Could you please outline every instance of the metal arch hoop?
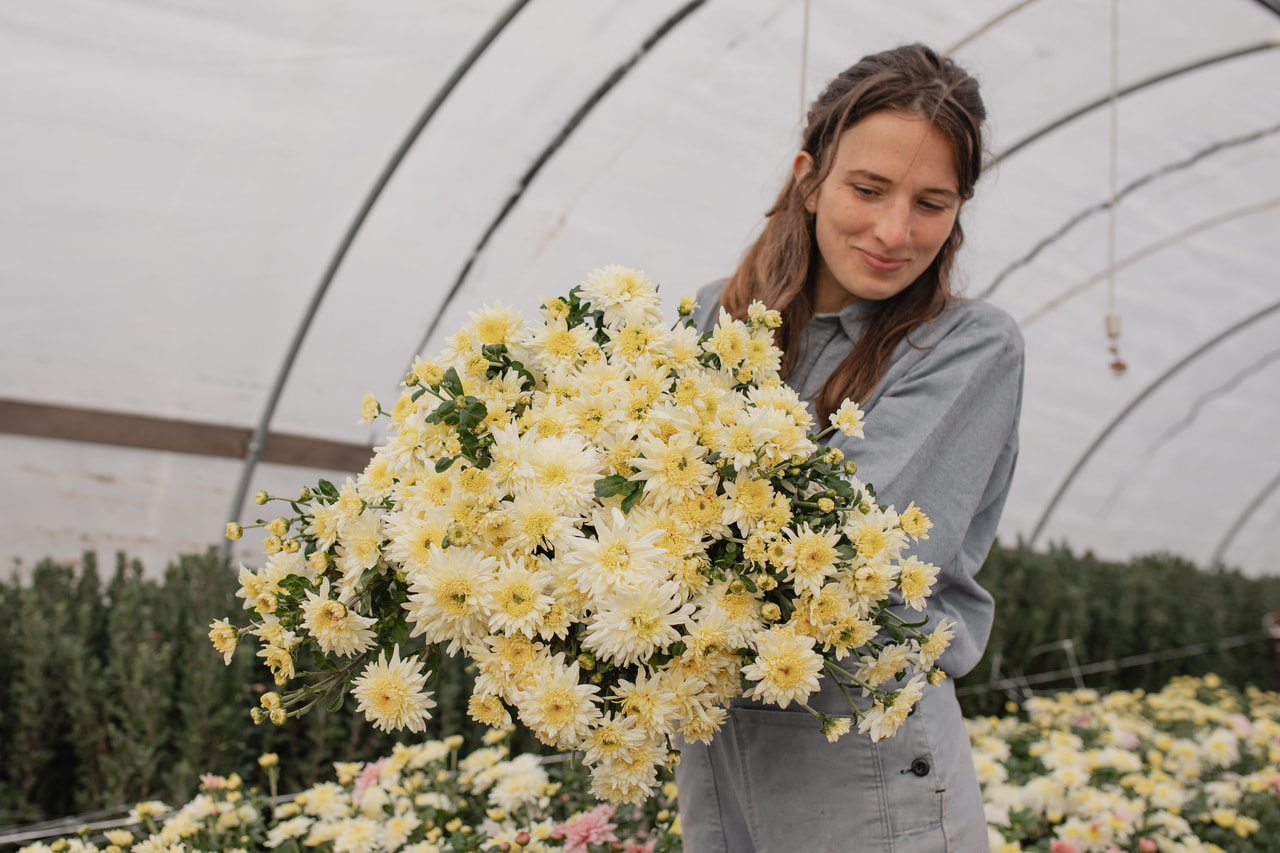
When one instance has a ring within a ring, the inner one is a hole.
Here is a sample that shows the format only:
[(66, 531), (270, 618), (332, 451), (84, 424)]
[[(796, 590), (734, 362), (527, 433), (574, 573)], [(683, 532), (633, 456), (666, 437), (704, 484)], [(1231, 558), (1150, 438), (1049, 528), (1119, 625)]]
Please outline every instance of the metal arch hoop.
[[(493, 23), (435, 94), (384, 168), (338, 245), (305, 311), (280, 368), (258, 425), (249, 441), (240, 479), (228, 512), (228, 519), (235, 522), (240, 517), (251, 479), (264, 448), (273, 416), (294, 363), (320, 305), (340, 266), (373, 207), (406, 155), (440, 107), (479, 58), (529, 0), (516, 0)], [(222, 549), (224, 558), (230, 554), (230, 541), (225, 541)]]
[[(1256, 44), (1213, 56), (1165, 71), (1118, 89), (1116, 97), (1124, 97), (1170, 79), (1223, 62), (1280, 47), (1280, 42), (1268, 40)], [(997, 163), (1005, 160), (1052, 132), (1093, 111), (1110, 103), (1111, 98), (1109, 94), (1091, 101), (1032, 132), (996, 155)]]
[(1121, 410), (1107, 425), (1075, 463), (1066, 477), (1056, 490), (1036, 524), (1028, 541), (1028, 547), (1033, 547), (1066, 492), (1094, 454), (1125, 419), (1171, 378), (1219, 344), (1280, 309), (1280, 302), (1276, 302), (1243, 319), (1202, 344), (1173, 365), (1148, 385)]
[(707, 0), (691, 0), (661, 23), (656, 30), (593, 91), (542, 151), (519, 181), (516, 188), (507, 199), (475, 245), (420, 341), (406, 364), (406, 373), (412, 366), (413, 358), (424, 350), (434, 335), (446, 312), (460, 292), (471, 270), (492, 237), (518, 203), (540, 171), (598, 104), (655, 45)]
[(1210, 560), (1210, 565), (1220, 565), (1224, 553), (1252, 517), (1257, 510), (1280, 486), (1280, 473), (1278, 473), (1246, 504), (1246, 508), (1233, 523), (1212, 553)]

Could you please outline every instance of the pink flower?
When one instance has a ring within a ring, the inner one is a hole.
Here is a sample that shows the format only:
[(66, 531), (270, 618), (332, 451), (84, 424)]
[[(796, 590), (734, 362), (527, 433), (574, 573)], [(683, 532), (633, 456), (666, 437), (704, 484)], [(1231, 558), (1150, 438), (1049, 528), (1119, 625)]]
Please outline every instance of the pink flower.
[(1238, 738), (1247, 738), (1252, 732), (1252, 722), (1248, 717), (1240, 713), (1234, 713), (1229, 719), (1231, 728)]
[(613, 831), (617, 825), (609, 821), (615, 813), (615, 806), (608, 804), (601, 804), (591, 811), (583, 813), (553, 828), (553, 837), (563, 837), (566, 841), (564, 848), (565, 853), (588, 853), (588, 844), (603, 844), (619, 841)]
[(1144, 837), (1139, 840), (1138, 848), (1141, 853), (1155, 853), (1158, 849), (1156, 842), (1153, 839)]
[(366, 789), (379, 780), (381, 770), (388, 760), (386, 756), (373, 763), (366, 763), (360, 775), (354, 783), (352, 797), (353, 801), (358, 801)]
[(1072, 841), (1068, 841), (1055, 839), (1050, 842), (1050, 853), (1082, 853), (1079, 847)]
[(222, 776), (211, 774), (202, 774), (199, 778), (203, 787), (208, 790), (218, 790), (224, 788), (226, 784), (226, 779)]

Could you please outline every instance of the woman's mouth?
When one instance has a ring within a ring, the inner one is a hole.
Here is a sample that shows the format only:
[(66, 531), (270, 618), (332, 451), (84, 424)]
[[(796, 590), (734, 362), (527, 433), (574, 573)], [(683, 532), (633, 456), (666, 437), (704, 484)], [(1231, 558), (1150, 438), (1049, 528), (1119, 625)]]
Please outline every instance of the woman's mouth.
[(867, 266), (874, 271), (881, 273), (894, 273), (906, 265), (908, 260), (884, 257), (858, 248), (857, 251)]

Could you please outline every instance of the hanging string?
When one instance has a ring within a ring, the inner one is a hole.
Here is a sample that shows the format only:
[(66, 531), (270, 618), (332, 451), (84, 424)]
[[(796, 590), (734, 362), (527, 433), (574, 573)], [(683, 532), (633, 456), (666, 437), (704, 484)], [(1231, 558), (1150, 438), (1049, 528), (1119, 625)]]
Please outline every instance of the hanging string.
[(1106, 334), (1109, 340), (1110, 368), (1116, 376), (1122, 375), (1128, 367), (1120, 355), (1119, 342), (1121, 330), (1120, 316), (1116, 309), (1115, 269), (1116, 265), (1118, 128), (1119, 56), (1119, 0), (1111, 0), (1110, 115), (1109, 184), (1108, 223), (1107, 292)]
[(808, 60), (808, 48), (810, 25), (810, 0), (803, 0), (803, 25), (801, 49), (799, 84), (799, 98), (800, 126), (804, 128), (806, 121), (806, 109), (807, 105), (806, 94), (806, 79)]

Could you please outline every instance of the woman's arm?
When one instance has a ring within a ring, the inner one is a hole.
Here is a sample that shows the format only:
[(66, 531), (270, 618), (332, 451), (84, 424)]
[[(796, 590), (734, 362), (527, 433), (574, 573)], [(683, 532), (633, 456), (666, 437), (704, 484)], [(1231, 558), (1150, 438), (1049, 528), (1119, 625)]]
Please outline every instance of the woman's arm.
[(952, 676), (969, 671), (981, 657), (990, 629), (993, 601), (974, 579), (991, 545), (1007, 493), (1017, 453), (1017, 428), (1022, 395), (1023, 341), (1014, 321), (1004, 311), (982, 302), (960, 302), (941, 318), (923, 343), (932, 348), (912, 349), (903, 344), (873, 397), (866, 403), (865, 440), (835, 434), (830, 442), (858, 464), (858, 478), (875, 486), (879, 503), (894, 505), (900, 512), (913, 500), (934, 522), (928, 538), (912, 545), (910, 553), (939, 567), (938, 582), (928, 608), (931, 624), (944, 614), (957, 622), (956, 637), (941, 663)]

